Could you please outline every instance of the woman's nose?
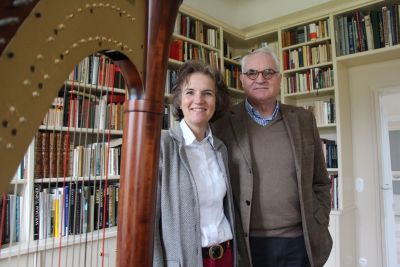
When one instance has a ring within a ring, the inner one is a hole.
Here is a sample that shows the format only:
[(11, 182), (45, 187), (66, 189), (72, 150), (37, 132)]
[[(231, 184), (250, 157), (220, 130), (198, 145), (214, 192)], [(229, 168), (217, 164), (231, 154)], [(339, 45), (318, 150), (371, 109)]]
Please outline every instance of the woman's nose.
[(194, 100), (196, 101), (194, 102), (202, 102), (203, 101), (203, 97), (202, 94), (198, 93), (199, 94), (195, 94)]

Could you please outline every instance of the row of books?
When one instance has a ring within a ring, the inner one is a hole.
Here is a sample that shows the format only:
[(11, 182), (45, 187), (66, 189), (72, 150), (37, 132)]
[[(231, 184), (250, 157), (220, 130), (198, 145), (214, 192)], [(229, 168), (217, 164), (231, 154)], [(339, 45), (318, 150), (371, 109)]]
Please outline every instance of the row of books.
[(178, 74), (178, 71), (177, 70), (167, 69), (166, 79), (165, 90), (165, 95), (170, 95), (172, 92), (173, 87), (174, 83), (174, 82), (177, 78)]
[(254, 51), (259, 48), (266, 47), (268, 47), (274, 51), (277, 56), (279, 54), (278, 43), (277, 41), (273, 42), (269, 42), (265, 41), (253, 44), (252, 46), (245, 49), (240, 48), (236, 49), (230, 46), (230, 44), (228, 40), (224, 39), (223, 45), (223, 49), (224, 57), (235, 61), (239, 63), (240, 65), (240, 62), (243, 56)]
[(231, 47), (228, 41), (224, 37), (223, 42), (223, 55), (226, 59), (227, 58), (231, 59), (232, 57), (232, 52)]
[(332, 174), (329, 178), (331, 181), (331, 208), (334, 209), (339, 209), (339, 205), (338, 186), (338, 175)]
[(282, 47), (285, 47), (293, 45), (318, 40), (316, 39), (326, 38), (330, 36), (329, 25), (329, 18), (315, 22), (309, 23), (309, 24), (297, 27), (289, 31), (282, 31)]
[(81, 61), (74, 69), (70, 74), (68, 79), (71, 81), (75, 81), (80, 83), (96, 85), (122, 89), (125, 88), (125, 81), (123, 77), (119, 67), (112, 63), (111, 59), (110, 59), (103, 55), (90, 55)]
[(28, 162), (28, 154), (26, 153), (18, 166), (16, 171), (12, 179), (14, 181), (26, 179), (26, 177), (27, 173), (26, 173)]
[(282, 60), (284, 70), (295, 69), (315, 65), (332, 61), (331, 48), (331, 43), (321, 43), (315, 46), (305, 45), (297, 48), (293, 50), (287, 50), (283, 51), (283, 56)]
[[(72, 164), (73, 168), (72, 176), (75, 177), (105, 176), (107, 175), (114, 176), (119, 176), (120, 174), (121, 150), (122, 146), (122, 142), (115, 147), (111, 147), (116, 144), (101, 143), (95, 143), (85, 146), (80, 145), (75, 147), (73, 151), (73, 160)], [(113, 140), (114, 143), (117, 140)]]
[(123, 130), (123, 104), (125, 100), (125, 95), (104, 95), (99, 97), (94, 95), (73, 91), (69, 91), (65, 96), (55, 98), (52, 105), (49, 109), (43, 120), (42, 124), (51, 127), (68, 127), (105, 129), (118, 130)]
[(208, 45), (213, 47), (218, 48), (219, 42), (219, 34), (217, 29), (206, 24), (198, 20), (181, 13), (178, 13), (177, 18), (175, 23), (174, 32), (197, 41)]
[(337, 56), (345, 55), (395, 45), (400, 43), (400, 19), (399, 15), (400, 11), (400, 4), (394, 4), (392, 5), (386, 5), (378, 9), (372, 10), (368, 12), (356, 11), (354, 13), (335, 18), (335, 28), (336, 50)]
[(313, 104), (314, 105), (304, 106), (305, 109), (312, 111), (315, 117), (317, 125), (324, 125), (331, 124), (336, 122), (335, 109), (335, 103), (333, 98), (328, 99), (330, 100), (315, 100)]
[(0, 240), (1, 244), (6, 244), (18, 242), (20, 239), (21, 220), (22, 212), (21, 204), (23, 200), (21, 196), (14, 194), (3, 194), (3, 196), (0, 200), (0, 214), (1, 218), (0, 223)]
[(331, 124), (336, 122), (335, 109), (335, 103), (333, 98), (328, 99), (330, 100), (315, 100), (314, 103), (314, 112), (317, 124), (318, 125), (324, 125)]
[(164, 107), (164, 111), (162, 125), (162, 129), (168, 129), (174, 126), (174, 125), (178, 123), (177, 119), (172, 115), (172, 106), (169, 104), (165, 104)]
[(225, 66), (224, 76), (225, 78), (225, 82), (227, 86), (232, 88), (241, 89), (240, 75), (241, 71), (240, 67), (235, 65), (229, 65)]
[(286, 88), (287, 94), (292, 94), (296, 93), (307, 92), (320, 89), (332, 87), (334, 86), (334, 72), (331, 66), (325, 69), (321, 68), (308, 69), (304, 72), (298, 72), (285, 76), (284, 83), (284, 88)]
[(119, 184), (112, 184), (108, 185), (96, 183), (91, 185), (87, 185), (74, 183), (69, 183), (64, 186), (37, 184), (34, 185), (34, 191), (33, 204), (34, 208), (33, 219), (33, 240), (80, 234), (91, 232), (95, 230), (112, 227), (118, 225), (118, 206)]
[(74, 144), (73, 139), (68, 137), (66, 133), (62, 132), (38, 132), (35, 137), (34, 170), (34, 178), (69, 177), (79, 177), (102, 176), (109, 175), (118, 176), (120, 173), (122, 138), (114, 139), (108, 143), (97, 142), (85, 145)]
[(326, 159), (326, 164), (327, 168), (338, 168), (337, 153), (337, 146), (336, 141), (332, 140), (324, 139), (326, 138), (321, 138), (321, 143), (325, 159)]
[(183, 62), (190, 60), (198, 60), (211, 65), (215, 67), (215, 68), (219, 68), (218, 59), (218, 52), (213, 50), (209, 50), (201, 46), (196, 45), (180, 39), (174, 39), (171, 44), (169, 54), (169, 58)]

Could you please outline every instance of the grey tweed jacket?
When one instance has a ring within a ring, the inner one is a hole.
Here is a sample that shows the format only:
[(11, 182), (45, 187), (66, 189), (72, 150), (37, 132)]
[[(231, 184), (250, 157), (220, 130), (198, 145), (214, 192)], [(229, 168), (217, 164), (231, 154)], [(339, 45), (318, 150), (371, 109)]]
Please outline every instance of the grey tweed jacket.
[[(180, 126), (176, 125), (175, 127), (167, 131), (162, 131), (161, 138), (160, 154), (159, 175), (157, 195), (153, 265), (159, 267), (163, 266), (174, 267), (199, 267), (203, 266), (202, 257), (199, 202), (195, 183), (184, 147), (184, 139)], [(231, 186), (228, 173), (227, 150), (224, 144), (217, 138), (213, 136), (219, 167), (228, 174), (225, 178), (227, 190), (227, 194), (224, 200), (224, 206), (225, 214), (231, 226), (233, 233), (233, 237), (235, 235), (233, 203)], [(233, 242), (233, 249), (234, 261), (237, 262), (237, 252), (235, 236)]]

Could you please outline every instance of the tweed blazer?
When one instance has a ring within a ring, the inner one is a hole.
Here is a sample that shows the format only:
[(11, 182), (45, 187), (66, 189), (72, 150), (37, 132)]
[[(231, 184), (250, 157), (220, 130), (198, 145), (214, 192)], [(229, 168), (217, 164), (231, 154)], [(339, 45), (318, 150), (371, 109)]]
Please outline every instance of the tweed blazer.
[[(314, 117), (312, 113), (302, 108), (281, 104), (280, 109), (281, 115), (288, 134), (293, 152), (298, 186), (302, 223), (304, 238), (311, 265), (315, 267), (323, 266), (329, 256), (332, 246), (332, 240), (328, 228), (331, 205), (331, 198), (330, 194), (331, 184), (327, 171), (319, 135)], [(225, 116), (212, 125), (213, 133), (225, 143), (228, 149), (229, 157), (229, 168), (233, 192), (235, 201), (240, 210), (242, 229), (237, 229), (238, 235), (243, 236), (246, 241), (247, 256), (250, 255), (249, 234), (251, 205), (253, 190), (253, 179), (252, 162), (248, 129), (244, 124), (247, 115), (243, 101), (238, 104)]]
[[(200, 212), (199, 201), (195, 182), (184, 147), (184, 139), (180, 125), (176, 126), (167, 131), (163, 130), (161, 134), (160, 157), (155, 224), (155, 231), (153, 265), (155, 267), (160, 267), (164, 266), (173, 267), (203, 267), (202, 254), (200, 224)], [(237, 263), (237, 252), (235, 234), (234, 220), (233, 199), (229, 177), (227, 161), (227, 150), (225, 145), (217, 138), (213, 136), (218, 163), (223, 173), (228, 174), (224, 177), (226, 184), (227, 193), (224, 199), (224, 211), (232, 229), (233, 239), (233, 250), (234, 262)]]

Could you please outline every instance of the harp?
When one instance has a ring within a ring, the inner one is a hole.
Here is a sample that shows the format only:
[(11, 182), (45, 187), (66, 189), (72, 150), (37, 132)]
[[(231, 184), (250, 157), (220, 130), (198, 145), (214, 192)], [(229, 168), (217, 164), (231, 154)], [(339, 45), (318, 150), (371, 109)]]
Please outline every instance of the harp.
[[(114, 0), (102, 1), (86, 0), (82, 1), (74, 0), (60, 2), (47, 0), (5, 0), (0, 2), (0, 86), (1, 90), (0, 105), (1, 122), (0, 133), (0, 159), (1, 173), (0, 186), (2, 193), (6, 190), (18, 164), (23, 156), (61, 85), (76, 64), (90, 54), (99, 53), (111, 59), (124, 76), (127, 92), (127, 99), (124, 105), (124, 127), (118, 212), (117, 255), (117, 266), (150, 266), (152, 262), (153, 213), (155, 202), (156, 178), (158, 166), (159, 141), (163, 111), (165, 77), (169, 46), (176, 16), (181, 0)], [(23, 261), (18, 253), (11, 253), (8, 262), (18, 266), (76, 266), (74, 259), (69, 259), (69, 264), (64, 263), (61, 256), (64, 248), (61, 241), (56, 245), (59, 257), (43, 265), (38, 259)], [(104, 266), (104, 254), (108, 253), (103, 246), (100, 251), (96, 251), (103, 259), (94, 264), (87, 264), (86, 255), (78, 256), (86, 259), (78, 261), (81, 266)], [(2, 259), (1, 264), (8, 263)]]

